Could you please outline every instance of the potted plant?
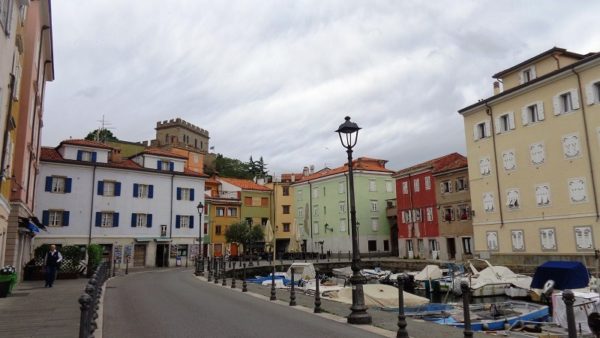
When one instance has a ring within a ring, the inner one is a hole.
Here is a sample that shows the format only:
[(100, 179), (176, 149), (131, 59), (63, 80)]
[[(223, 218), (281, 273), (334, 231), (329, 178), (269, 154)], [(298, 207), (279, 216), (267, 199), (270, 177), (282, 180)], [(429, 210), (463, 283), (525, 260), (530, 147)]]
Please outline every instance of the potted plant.
[(12, 290), (17, 281), (16, 269), (12, 265), (8, 265), (0, 269), (0, 297), (5, 297), (12, 292)]

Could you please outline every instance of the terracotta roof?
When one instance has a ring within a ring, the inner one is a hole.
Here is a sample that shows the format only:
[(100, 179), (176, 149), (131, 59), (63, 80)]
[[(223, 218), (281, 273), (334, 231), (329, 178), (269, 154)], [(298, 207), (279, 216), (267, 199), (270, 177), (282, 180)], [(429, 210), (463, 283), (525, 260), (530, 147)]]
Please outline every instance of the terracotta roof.
[[(393, 173), (393, 171), (385, 168), (385, 164), (389, 161), (365, 157), (361, 157), (352, 161), (353, 169), (354, 170), (373, 171), (378, 172), (382, 172)], [(338, 174), (343, 173), (348, 171), (348, 164), (343, 164), (345, 165), (332, 169), (326, 168), (318, 171), (310, 175), (302, 177), (302, 178), (296, 182), (303, 182), (329, 176), (332, 176)]]
[(579, 60), (583, 59), (586, 55), (583, 55), (576, 53), (568, 51), (565, 48), (554, 47), (530, 58), (518, 64), (497, 73), (492, 76), (494, 78), (500, 78), (505, 75), (519, 69), (524, 66), (532, 63), (547, 56), (554, 54), (560, 54), (574, 58)]
[(138, 156), (140, 154), (146, 154), (163, 157), (167, 157), (183, 159), (188, 159), (188, 157), (183, 155), (178, 154), (165, 150), (157, 148), (146, 148), (145, 150), (140, 153), (133, 156), (132, 157)]
[(68, 139), (70, 140), (65, 140), (60, 143), (59, 147), (64, 144), (80, 146), (90, 147), (97, 148), (113, 150), (114, 148), (106, 144), (99, 142), (82, 139)]
[[(155, 169), (145, 168), (130, 159), (123, 159), (119, 161), (110, 161), (107, 163), (95, 163), (64, 159), (57, 150), (56, 148), (42, 147), (41, 150), (41, 161), (54, 162), (61, 162), (74, 164), (93, 165), (104, 167), (145, 171), (166, 173), (163, 171), (159, 171)], [(183, 172), (177, 172), (175, 173), (187, 176), (206, 177), (206, 175), (187, 169)]]
[(455, 152), (447, 155), (423, 162), (401, 170), (395, 173), (394, 177), (401, 176), (413, 173), (424, 170), (430, 170), (434, 173), (445, 171), (462, 167), (467, 165), (467, 159), (462, 155)]
[(246, 179), (228, 178), (221, 177), (218, 179), (220, 179), (231, 184), (236, 186), (244, 190), (270, 191), (272, 190), (264, 186), (258, 184), (251, 180)]
[(284, 182), (292, 182), (292, 177), (294, 177), (294, 181), (297, 181), (302, 179), (303, 178), (303, 174), (301, 173), (287, 173), (285, 174), (281, 174), (281, 181)]

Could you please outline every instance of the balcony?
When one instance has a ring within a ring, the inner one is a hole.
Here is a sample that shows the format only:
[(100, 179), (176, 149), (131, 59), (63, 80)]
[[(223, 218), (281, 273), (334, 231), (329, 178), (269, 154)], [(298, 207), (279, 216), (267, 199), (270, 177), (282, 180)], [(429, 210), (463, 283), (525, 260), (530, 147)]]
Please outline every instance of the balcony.
[(215, 190), (211, 191), (211, 197), (214, 198), (228, 199), (235, 200), (240, 200), (241, 198), (241, 192), (239, 191), (213, 191)]
[(386, 200), (386, 216), (389, 218), (396, 218), (397, 216), (397, 212), (396, 199), (390, 199)]

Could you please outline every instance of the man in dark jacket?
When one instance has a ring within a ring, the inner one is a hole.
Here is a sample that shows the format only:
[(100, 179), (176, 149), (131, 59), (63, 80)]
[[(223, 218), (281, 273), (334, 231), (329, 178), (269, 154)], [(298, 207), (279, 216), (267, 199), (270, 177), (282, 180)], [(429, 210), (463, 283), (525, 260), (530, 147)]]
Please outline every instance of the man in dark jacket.
[(57, 270), (62, 260), (62, 255), (56, 249), (56, 245), (51, 245), (50, 250), (47, 254), (45, 259), (46, 273), (46, 282), (45, 287), (52, 287), (55, 279), (56, 279)]

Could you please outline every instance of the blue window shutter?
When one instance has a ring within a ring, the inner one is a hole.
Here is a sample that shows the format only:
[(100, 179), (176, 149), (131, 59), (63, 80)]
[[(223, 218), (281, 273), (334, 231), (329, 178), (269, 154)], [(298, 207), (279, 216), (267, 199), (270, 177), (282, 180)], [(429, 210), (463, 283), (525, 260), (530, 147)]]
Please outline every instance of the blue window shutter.
[(81, 161), (82, 160), (82, 156), (83, 152), (82, 150), (78, 150), (77, 153), (77, 161)]
[(119, 213), (113, 213), (113, 227), (118, 227), (119, 223)]
[(137, 214), (133, 213), (132, 212), (131, 223), (131, 227), (136, 227), (137, 223)]
[(150, 228), (152, 227), (152, 214), (147, 214), (147, 227)]
[(52, 176), (46, 176), (45, 187), (45, 191), (50, 192), (51, 192), (52, 188)]
[(158, 170), (162, 170), (161, 165), (161, 161), (159, 160), (157, 160), (157, 168)]
[(174, 162), (169, 162), (169, 169), (170, 171), (174, 171)]
[(192, 229), (194, 228), (194, 216), (189, 216), (189, 228)]
[(148, 190), (148, 197), (149, 199), (153, 198), (153, 185), (149, 185)]
[(63, 226), (69, 226), (69, 220), (70, 212), (68, 211), (63, 211)]
[(103, 195), (104, 191), (104, 181), (98, 181), (97, 194), (99, 195)]
[(133, 197), (136, 198), (138, 197), (139, 185), (136, 183), (134, 183), (133, 188)]
[(194, 201), (194, 189), (192, 189), (194, 188), (190, 189), (190, 200), (193, 201)]
[(97, 152), (92, 152), (91, 156), (92, 160), (92, 162), (96, 162), (97, 160)]
[(176, 228), (180, 228), (180, 215), (176, 215)]
[(95, 225), (96, 227), (100, 227), (101, 226), (102, 214), (101, 212), (96, 212), (96, 216)]
[(121, 183), (119, 182), (115, 182), (114, 187), (114, 196), (120, 196), (121, 192)]
[(71, 192), (72, 182), (72, 178), (66, 178), (65, 181), (65, 193), (69, 193)]
[(176, 191), (176, 198), (177, 200), (181, 200), (181, 188), (178, 187)]
[(46, 226), (50, 225), (49, 224), (49, 212), (48, 210), (44, 210), (42, 216), (42, 224)]

